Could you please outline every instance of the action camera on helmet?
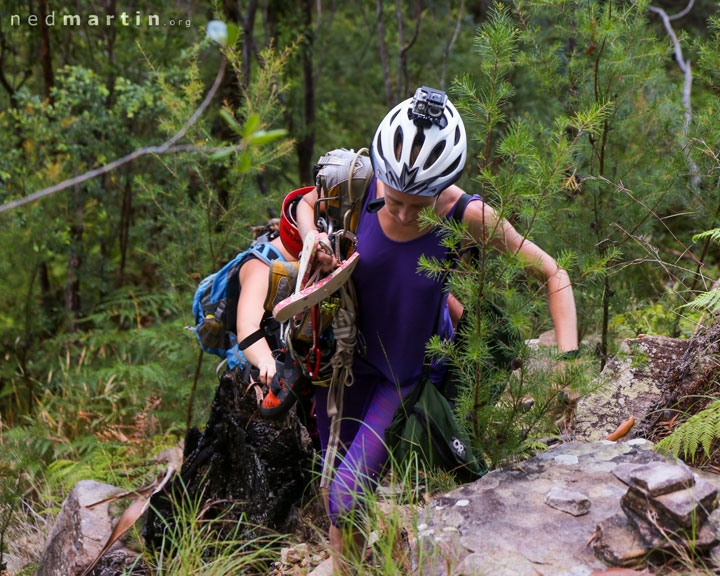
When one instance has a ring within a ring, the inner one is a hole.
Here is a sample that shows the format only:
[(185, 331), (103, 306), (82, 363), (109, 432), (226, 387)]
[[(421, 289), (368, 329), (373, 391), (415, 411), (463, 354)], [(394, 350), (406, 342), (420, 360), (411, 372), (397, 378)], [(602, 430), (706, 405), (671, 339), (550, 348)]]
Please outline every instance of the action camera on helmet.
[(423, 86), (417, 89), (412, 101), (409, 117), (414, 121), (416, 125), (423, 125), (428, 126), (435, 124), (442, 126), (446, 121), (443, 116), (447, 97), (444, 91), (432, 89), (426, 86)]

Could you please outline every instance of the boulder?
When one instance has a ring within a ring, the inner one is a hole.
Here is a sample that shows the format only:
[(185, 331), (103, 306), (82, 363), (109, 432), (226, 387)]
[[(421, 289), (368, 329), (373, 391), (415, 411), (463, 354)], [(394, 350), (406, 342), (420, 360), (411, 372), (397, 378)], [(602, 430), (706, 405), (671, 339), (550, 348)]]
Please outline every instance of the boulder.
[(614, 475), (630, 487), (621, 500), (621, 506), (627, 517), (648, 548), (672, 551), (683, 549), (690, 551), (708, 550), (717, 544), (713, 523), (706, 522), (717, 505), (718, 489), (708, 481), (695, 474), (681, 463), (677, 465), (664, 462), (655, 462), (645, 465), (624, 464), (614, 471)]
[(597, 557), (613, 566), (630, 566), (638, 564), (644, 559), (648, 552), (645, 541), (625, 514), (618, 513), (598, 523), (594, 536), (593, 548)]
[[(415, 562), (418, 574), (456, 575), (489, 574), (496, 576), (584, 576), (606, 569), (605, 561), (620, 564), (628, 564), (645, 556), (649, 549), (623, 512), (621, 502), (629, 487), (611, 472), (624, 464), (646, 464), (665, 461), (664, 457), (651, 449), (652, 444), (641, 438), (622, 443), (604, 441), (589, 443), (574, 442), (562, 445), (511, 467), (491, 472), (481, 479), (433, 499), (419, 520)], [(586, 513), (578, 516), (549, 506), (545, 503), (549, 493), (573, 495), (576, 502), (590, 501), (577, 507), (579, 511), (587, 507)], [(602, 528), (605, 551), (601, 547), (597, 557), (592, 545), (599, 524)]]
[(80, 573), (100, 552), (112, 531), (113, 522), (109, 512), (109, 504), (103, 504), (89, 509), (85, 506), (104, 500), (120, 490), (116, 487), (91, 480), (79, 481), (67, 496), (53, 525), (44, 550), (37, 576), (73, 576)]
[(594, 383), (594, 391), (579, 400), (575, 412), (575, 438), (592, 442), (602, 440), (632, 415), (637, 423), (642, 422), (648, 414), (657, 410), (658, 405), (662, 400), (667, 384), (667, 373), (671, 365), (686, 352), (691, 341), (675, 339), (661, 336), (645, 336), (641, 338), (625, 340), (621, 346), (618, 355), (610, 360)]
[(669, 466), (663, 462), (654, 462), (646, 465), (624, 464), (617, 467), (613, 472), (615, 476), (628, 486), (636, 486), (650, 496), (660, 496), (695, 486), (695, 477), (690, 469), (685, 466)]

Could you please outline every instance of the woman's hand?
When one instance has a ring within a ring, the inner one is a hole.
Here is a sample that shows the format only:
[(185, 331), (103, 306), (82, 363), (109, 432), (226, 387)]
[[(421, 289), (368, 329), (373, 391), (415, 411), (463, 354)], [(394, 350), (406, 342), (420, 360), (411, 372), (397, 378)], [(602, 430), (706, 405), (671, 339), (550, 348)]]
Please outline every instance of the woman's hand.
[[(317, 189), (304, 195), (296, 208), (296, 218), (298, 231), (301, 238), (305, 239), (311, 230), (316, 230), (316, 225), (314, 211), (314, 206), (318, 196)], [(319, 244), (317, 252), (315, 256), (317, 262), (322, 272), (330, 272), (339, 265), (333, 253), (332, 247), (328, 234), (324, 232), (319, 234), (318, 238)]]
[(331, 243), (327, 234), (324, 232), (319, 234), (318, 241), (318, 249), (316, 253), (316, 260), (322, 272), (329, 272), (337, 268), (338, 263), (333, 252)]
[(276, 363), (274, 358), (270, 357), (269, 359), (264, 359), (259, 362), (257, 366), (259, 373), (259, 379), (262, 384), (269, 386), (274, 377), (276, 373)]

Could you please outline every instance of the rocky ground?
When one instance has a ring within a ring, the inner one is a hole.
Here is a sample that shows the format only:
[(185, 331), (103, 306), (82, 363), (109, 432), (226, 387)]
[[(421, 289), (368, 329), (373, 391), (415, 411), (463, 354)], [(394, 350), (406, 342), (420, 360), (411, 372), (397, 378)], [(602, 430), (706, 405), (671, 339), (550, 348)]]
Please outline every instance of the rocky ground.
[[(675, 500), (655, 506), (666, 512), (665, 516), (657, 515), (658, 529), (670, 532), (690, 531), (689, 511), (710, 511), (715, 504), (717, 488), (679, 463), (665, 461), (646, 440), (636, 439), (625, 443), (608, 442), (574, 442), (562, 445), (512, 467), (492, 472), (480, 480), (433, 499), (418, 526), (418, 572), (422, 574), (490, 574), (497, 576), (586, 576), (611, 566), (638, 566), (664, 547), (665, 540), (647, 542), (638, 526), (640, 522), (626, 511), (629, 493), (639, 495), (633, 502), (641, 514), (653, 509), (645, 493), (636, 487), (649, 478), (651, 482), (682, 475), (683, 481), (664, 487)], [(708, 520), (705, 545), (708, 550), (715, 545), (718, 527)], [(691, 544), (680, 539), (667, 545), (670, 549)], [(708, 517), (709, 513), (698, 513), (695, 518)], [(713, 481), (720, 486), (720, 476)], [(692, 544), (698, 546), (698, 537)]]
[[(644, 337), (625, 341), (618, 356), (610, 361), (588, 395), (579, 400), (575, 412), (574, 439), (520, 463), (494, 472), (477, 481), (431, 499), (407, 527), (407, 544), (412, 571), (418, 574), (588, 576), (612, 570), (654, 569), (668, 557), (676, 557), (691, 549), (709, 559), (720, 555), (718, 515), (715, 511), (720, 476), (706, 473), (717, 464), (712, 458), (703, 460), (703, 470), (692, 469), (653, 450), (652, 440), (658, 440), (680, 422), (673, 416), (683, 409), (700, 410), (707, 402), (688, 403), (687, 395), (717, 394), (720, 328), (714, 328), (689, 341), (658, 337)], [(219, 458), (230, 477), (248, 468), (237, 459), (218, 456), (221, 447), (242, 445), (250, 451), (254, 468), (245, 475), (270, 494), (275, 489), (254, 477), (263, 467), (272, 474), (285, 464), (294, 470), (307, 455), (307, 440), (289, 445), (299, 456), (278, 461), (265, 459), (262, 447), (253, 446), (269, 431), (252, 432), (259, 423), (243, 411), (243, 399), (221, 389), (223, 406), (231, 405), (233, 416), (228, 421), (214, 412), (215, 424), (194, 440), (184, 466), (190, 484), (206, 472), (206, 463)], [(53, 528), (39, 574), (75, 574), (95, 553), (113, 524), (102, 506), (87, 510), (86, 501), (113, 490), (112, 486), (81, 483), (69, 496)], [(300, 530), (305, 543), (285, 548), (272, 573), (302, 575), (328, 556), (321, 539), (323, 513), (315, 507), (306, 518), (295, 518), (293, 531)], [(107, 576), (121, 573), (135, 553), (118, 545), (93, 574)], [(633, 415), (636, 425), (619, 443), (601, 440)], [(300, 474), (287, 472), (282, 482), (303, 481)], [(223, 494), (223, 482), (213, 482), (215, 499)], [(289, 527), (286, 521), (273, 517), (275, 528)], [(249, 512), (260, 513), (248, 497)]]

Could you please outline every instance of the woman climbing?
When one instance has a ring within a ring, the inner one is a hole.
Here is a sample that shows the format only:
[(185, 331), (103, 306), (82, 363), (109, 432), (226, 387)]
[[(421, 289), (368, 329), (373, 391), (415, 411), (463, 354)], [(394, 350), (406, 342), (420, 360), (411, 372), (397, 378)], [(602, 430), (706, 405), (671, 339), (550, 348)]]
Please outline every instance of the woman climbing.
[[(403, 397), (411, 391), (421, 376), (426, 344), (434, 332), (445, 338), (454, 336), (443, 284), (417, 271), (419, 256), (446, 258), (439, 234), (420, 228), (418, 215), (427, 206), (440, 216), (450, 216), (465, 193), (455, 184), (465, 165), (467, 150), (465, 129), (458, 111), (442, 92), (423, 87), (411, 98), (394, 107), (378, 126), (371, 147), (373, 176), (362, 210), (357, 231), (357, 250), (361, 257), (353, 275), (358, 303), (358, 330), (364, 335), (366, 350), (363, 356), (356, 351), (352, 368), (355, 384), (345, 390), (339, 442), (345, 450), (333, 465), (338, 466), (331, 484), (324, 496), (331, 523), (329, 538), (335, 556), (312, 572), (317, 576), (341, 570), (342, 558), (358, 554), (364, 545), (357, 529), (363, 493), (374, 488), (389, 456), (382, 437)], [(504, 252), (524, 256), (528, 271), (546, 282), (549, 307), (560, 351), (577, 351), (576, 310), (569, 276), (546, 252), (521, 235), (478, 196), (473, 196), (461, 215), (476, 242), (488, 244)], [(301, 238), (315, 228), (313, 208), (318, 196), (317, 191), (306, 194), (296, 212)], [(330, 420), (325, 410), (328, 388), (316, 387), (317, 418), (323, 452), (328, 445)], [(334, 266), (334, 255), (319, 253), (318, 257), (328, 270)], [(435, 366), (431, 375), (436, 383), (442, 378), (441, 367)]]
[(207, 352), (226, 359), (229, 368), (256, 367), (255, 379), (269, 386), (276, 373), (276, 362), (272, 350), (280, 348), (279, 334), (275, 335), (267, 321), (264, 304), (269, 282), (268, 266), (274, 261), (286, 262), (296, 260), (302, 244), (293, 238), (280, 238), (279, 220), (275, 219), (262, 226), (253, 228), (255, 239), (250, 247), (225, 264), (218, 272), (206, 277), (200, 284), (193, 299), (193, 312), (196, 324), (194, 331), (202, 348)]
[[(237, 338), (239, 342), (255, 333), (261, 325), (265, 314), (263, 305), (268, 289), (268, 263), (256, 257), (252, 256), (244, 262), (239, 272), (240, 292), (237, 309)], [(259, 371), (259, 380), (264, 384), (269, 386), (276, 372), (276, 361), (267, 339), (262, 338), (242, 351), (246, 360)], [(275, 258), (284, 261), (297, 260), (297, 253), (291, 253), (279, 236), (279, 220), (275, 219), (266, 225), (267, 242), (268, 248), (277, 254)]]

